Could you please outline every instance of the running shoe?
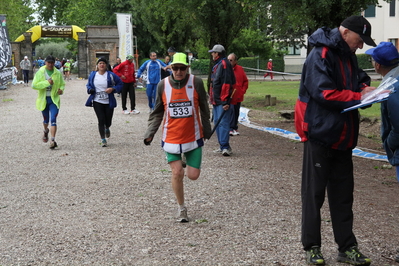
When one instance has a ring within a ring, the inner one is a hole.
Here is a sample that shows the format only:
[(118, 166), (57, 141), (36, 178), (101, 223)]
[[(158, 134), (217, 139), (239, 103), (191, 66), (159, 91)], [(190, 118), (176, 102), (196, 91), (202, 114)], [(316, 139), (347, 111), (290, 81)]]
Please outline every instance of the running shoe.
[(49, 129), (48, 129), (44, 131), (43, 138), (42, 139), (45, 144), (46, 142), (47, 144), (48, 140)]
[(136, 115), (134, 114), (138, 114), (141, 112), (139, 111), (135, 109), (135, 110), (130, 111), (130, 113)]
[(359, 251), (357, 246), (356, 245), (351, 247), (344, 252), (339, 252), (337, 260), (339, 262), (346, 263), (354, 265), (370, 265), (371, 263), (371, 259), (370, 259), (365, 256)]
[(219, 148), (213, 151), (215, 153), (222, 153), (222, 150)]
[(187, 214), (187, 209), (185, 208), (180, 210), (179, 211), (177, 221), (182, 223), (189, 222), (189, 220)]
[(187, 163), (186, 162), (186, 157), (184, 153), (182, 155), (182, 160), (181, 158), (182, 162), (182, 167), (185, 168), (186, 168)]
[(50, 149), (54, 149), (59, 146), (57, 144), (55, 141), (51, 141), (50, 144)]
[(223, 149), (222, 151), (222, 155), (225, 156), (230, 156), (232, 153), (232, 149), (230, 148), (226, 149)]
[(229, 135), (232, 136), (234, 136), (234, 131), (229, 131)]
[(311, 265), (325, 265), (325, 262), (319, 246), (313, 246), (308, 250), (306, 252), (306, 262)]
[(124, 110), (122, 113), (126, 115), (129, 115), (130, 113), (128, 110)]
[(240, 134), (238, 131), (234, 130), (233, 131), (233, 136), (236, 136)]
[(101, 143), (99, 144), (103, 146), (101, 147), (107, 147), (107, 143), (106, 139), (102, 139)]

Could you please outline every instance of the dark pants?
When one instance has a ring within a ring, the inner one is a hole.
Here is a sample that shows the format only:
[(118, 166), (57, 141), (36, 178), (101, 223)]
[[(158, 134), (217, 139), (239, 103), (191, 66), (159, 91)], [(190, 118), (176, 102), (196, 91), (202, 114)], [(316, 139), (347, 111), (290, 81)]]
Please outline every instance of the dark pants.
[(129, 94), (131, 109), (131, 111), (135, 110), (135, 104), (136, 106), (135, 99), (135, 91), (134, 84), (133, 82), (131, 83), (123, 83), (122, 94), (122, 106), (123, 110), (127, 110), (126, 101), (127, 103), (127, 94)]
[(23, 71), (23, 75), (24, 83), (29, 83), (29, 70), (21, 70)]
[(321, 246), (321, 217), (320, 210), (324, 202), (326, 189), (327, 189), (328, 199), (333, 230), (335, 241), (338, 245), (338, 250), (342, 252), (357, 243), (352, 230), (353, 226), (353, 214), (352, 210), (354, 183), (353, 173), (352, 150), (342, 151), (326, 148), (314, 143), (307, 141), (304, 146), (302, 177), (302, 186), (301, 190), (302, 196), (302, 243), (305, 250), (309, 249), (313, 245)]
[(114, 108), (109, 108), (109, 104), (103, 104), (93, 101), (93, 107), (97, 117), (98, 121), (98, 127), (101, 139), (105, 139), (105, 129), (110, 127), (112, 123), (112, 119), (114, 110)]
[(234, 105), (230, 105), (230, 108), (233, 108), (233, 115), (231, 117), (230, 127), (230, 131), (234, 130), (238, 130), (238, 119), (240, 114), (240, 110), (241, 102), (238, 102), (238, 103)]

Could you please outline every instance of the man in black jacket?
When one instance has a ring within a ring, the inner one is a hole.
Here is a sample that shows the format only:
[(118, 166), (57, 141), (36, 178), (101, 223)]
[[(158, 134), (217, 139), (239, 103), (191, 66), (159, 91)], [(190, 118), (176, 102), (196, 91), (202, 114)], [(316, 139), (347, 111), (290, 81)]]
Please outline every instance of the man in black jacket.
[(233, 108), (230, 108), (229, 98), (232, 96), (234, 86), (236, 82), (233, 69), (226, 57), (226, 52), (223, 46), (217, 43), (209, 52), (211, 53), (214, 63), (211, 78), (210, 97), (210, 101), (213, 106), (213, 120), (216, 126), (218, 120), (221, 118), (219, 125), (216, 128), (216, 133), (220, 147), (214, 152), (220, 153), (224, 156), (229, 156), (233, 153), (229, 143), (230, 122), (233, 114)]
[(315, 46), (307, 58), (303, 68), (298, 100), (295, 107), (295, 121), (296, 129), (304, 144), (302, 179), (302, 242), (306, 255), (307, 263), (315, 265), (325, 265), (321, 250), (321, 217), (320, 210), (324, 202), (326, 188), (327, 192), (334, 235), (339, 251), (337, 261), (357, 265), (369, 265), (371, 260), (359, 252), (356, 238), (352, 230), (353, 226), (353, 214), (352, 209), (354, 184), (352, 154), (352, 149), (356, 146), (359, 128), (359, 115), (357, 109), (343, 113), (343, 109), (358, 104), (364, 94), (376, 88), (370, 86), (370, 79), (365, 72), (359, 69), (355, 52), (359, 48), (363, 48), (364, 42), (371, 46), (377, 46), (371, 38), (371, 25), (363, 16), (351, 16), (343, 21), (340, 27), (334, 29), (320, 28), (309, 37), (309, 44)]

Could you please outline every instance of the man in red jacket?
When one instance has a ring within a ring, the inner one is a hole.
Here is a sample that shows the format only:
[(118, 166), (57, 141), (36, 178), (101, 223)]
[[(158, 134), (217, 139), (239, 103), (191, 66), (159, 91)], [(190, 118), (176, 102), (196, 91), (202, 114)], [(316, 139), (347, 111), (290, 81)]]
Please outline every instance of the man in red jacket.
[[(120, 77), (123, 82), (122, 97), (122, 106), (124, 114), (138, 114), (141, 112), (135, 109), (136, 102), (135, 104), (135, 87), (136, 85), (135, 70), (133, 62), (134, 57), (132, 55), (128, 55), (125, 61), (119, 64), (118, 66), (114, 67), (113, 72)], [(131, 111), (129, 112), (126, 107), (127, 95), (129, 93), (130, 102), (131, 106)]]
[(244, 98), (244, 94), (245, 94), (248, 88), (248, 79), (244, 70), (241, 66), (237, 64), (238, 58), (233, 52), (228, 57), (228, 59), (232, 65), (235, 77), (236, 78), (235, 91), (233, 98), (231, 102), (234, 111), (231, 117), (230, 129), (229, 136), (234, 136), (239, 135), (238, 128), (238, 118), (239, 118), (241, 102), (242, 102)]

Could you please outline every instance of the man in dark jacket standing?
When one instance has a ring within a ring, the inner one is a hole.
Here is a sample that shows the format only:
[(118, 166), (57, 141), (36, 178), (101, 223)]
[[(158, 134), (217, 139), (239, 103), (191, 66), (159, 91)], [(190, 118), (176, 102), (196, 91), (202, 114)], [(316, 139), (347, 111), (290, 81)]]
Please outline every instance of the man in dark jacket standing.
[(229, 144), (230, 121), (233, 114), (233, 108), (230, 108), (229, 99), (231, 96), (233, 91), (233, 87), (236, 82), (233, 69), (230, 63), (227, 59), (225, 50), (223, 46), (217, 43), (209, 52), (211, 53), (214, 63), (211, 76), (210, 97), (210, 101), (213, 106), (213, 120), (215, 124), (222, 115), (223, 112), (227, 112), (223, 116), (216, 130), (215, 129), (220, 147), (214, 152), (222, 153), (223, 156), (229, 156), (232, 154), (232, 150)]
[(302, 242), (306, 255), (307, 263), (315, 265), (325, 265), (321, 250), (321, 219), (320, 210), (324, 202), (326, 189), (327, 189), (330, 212), (334, 235), (339, 251), (337, 261), (357, 265), (369, 265), (371, 260), (359, 252), (356, 238), (352, 230), (353, 226), (353, 213), (352, 209), (354, 184), (352, 154), (352, 150), (357, 144), (359, 125), (359, 115), (357, 110), (341, 113), (343, 109), (359, 103), (363, 95), (376, 88), (370, 86), (370, 79), (365, 72), (359, 69), (355, 52), (359, 48), (363, 48), (364, 42), (371, 46), (377, 46), (371, 38), (371, 25), (363, 16), (351, 16), (343, 21), (340, 27), (333, 29), (323, 27), (315, 31), (309, 38), (309, 42), (314, 48), (308, 56), (303, 67), (299, 95), (295, 108), (295, 123), (297, 132), (304, 143), (302, 178)]

